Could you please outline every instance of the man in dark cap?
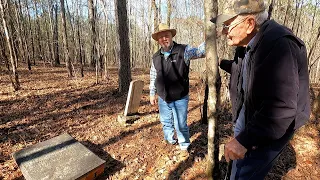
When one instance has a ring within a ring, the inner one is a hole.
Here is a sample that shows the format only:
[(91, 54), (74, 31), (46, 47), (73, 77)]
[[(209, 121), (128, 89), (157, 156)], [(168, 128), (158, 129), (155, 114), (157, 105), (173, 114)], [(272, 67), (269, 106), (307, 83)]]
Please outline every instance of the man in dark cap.
[(292, 137), (295, 131), (306, 123), (309, 118), (310, 114), (309, 79), (305, 44), (288, 29), (272, 20), (268, 20), (268, 14), (266, 11), (266, 5), (263, 0), (228, 0), (227, 5), (222, 14), (212, 19), (211, 21), (223, 27), (222, 33), (226, 35), (228, 45), (233, 46), (237, 46), (234, 60), (230, 61), (224, 60), (220, 62), (220, 67), (231, 74), (230, 83), (230, 94), (232, 105), (233, 120), (235, 123), (234, 134), (234, 138), (225, 145), (225, 157), (227, 161), (233, 160), (231, 175), (230, 179), (245, 180), (251, 179), (256, 180), (264, 179), (282, 150)]

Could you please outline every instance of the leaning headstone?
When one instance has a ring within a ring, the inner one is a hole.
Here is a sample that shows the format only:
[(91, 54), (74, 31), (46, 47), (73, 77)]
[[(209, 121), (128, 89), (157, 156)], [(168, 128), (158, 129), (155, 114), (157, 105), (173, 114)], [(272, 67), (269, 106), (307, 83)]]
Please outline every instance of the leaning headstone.
[(63, 180), (84, 179), (89, 180), (94, 179), (100, 175), (104, 172), (105, 165), (105, 161), (101, 159), (79, 142), (73, 138), (67, 133), (61, 135), (40, 143), (31, 146), (14, 153), (13, 157), (21, 170), (23, 175), (26, 180)]
[(130, 83), (126, 104), (124, 112), (124, 114), (118, 116), (118, 121), (125, 124), (129, 122), (131, 122), (139, 118), (138, 113), (138, 109), (140, 105), (141, 96), (144, 84), (144, 82), (140, 80), (135, 80)]

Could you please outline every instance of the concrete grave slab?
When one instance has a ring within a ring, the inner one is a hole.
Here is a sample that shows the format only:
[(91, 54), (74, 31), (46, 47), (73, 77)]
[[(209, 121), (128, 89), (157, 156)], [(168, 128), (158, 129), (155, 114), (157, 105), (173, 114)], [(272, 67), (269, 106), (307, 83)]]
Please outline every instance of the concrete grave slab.
[(105, 165), (105, 161), (101, 159), (79, 142), (70, 136), (70, 135), (66, 133), (48, 140), (31, 146), (14, 153), (13, 157), (21, 170), (23, 175), (26, 180), (59, 180), (84, 179), (88, 180), (90, 179), (94, 179), (100, 175), (104, 172)]

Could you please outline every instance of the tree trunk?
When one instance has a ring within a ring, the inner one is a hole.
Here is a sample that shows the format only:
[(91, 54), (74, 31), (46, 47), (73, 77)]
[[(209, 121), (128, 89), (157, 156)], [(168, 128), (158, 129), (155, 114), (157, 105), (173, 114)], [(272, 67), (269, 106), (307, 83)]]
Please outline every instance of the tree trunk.
[[(154, 31), (152, 32), (157, 32), (159, 27), (158, 28), (159, 24), (159, 20), (158, 11), (158, 6), (157, 8), (155, 0), (152, 0), (152, 7), (154, 14), (154, 21), (153, 19), (154, 25)], [(159, 48), (158, 43), (155, 41), (153, 41), (153, 53), (157, 52)]]
[(295, 10), (294, 21), (291, 29), (292, 29), (293, 32), (294, 30), (294, 28), (297, 20), (298, 10), (300, 6), (300, 0), (296, 0), (296, 6)]
[(35, 34), (37, 41), (38, 45), (37, 43), (38, 47), (38, 56), (41, 61), (44, 61), (42, 49), (41, 38), (41, 23), (39, 21), (40, 18), (38, 12), (38, 8), (36, 2), (37, 1), (34, 1), (35, 15), (36, 19), (36, 23), (35, 25), (37, 29), (36, 28), (37, 33), (35, 33)]
[(96, 57), (96, 46), (95, 48), (96, 42), (96, 34), (95, 17), (95, 8), (93, 2), (93, 0), (88, 0), (88, 4), (89, 16), (91, 28), (91, 51), (90, 66), (94, 67), (94, 64), (95, 66), (97, 60)]
[[(29, 30), (29, 34), (31, 39), (31, 43), (32, 55), (33, 64), (35, 65), (35, 53), (34, 42), (34, 38), (31, 20), (30, 9), (28, 4), (28, 0), (25, 0), (25, 2), (28, 14)], [(30, 68), (29, 70), (31, 70), (31, 65)]]
[(167, 24), (170, 28), (171, 16), (172, 12), (172, 8), (171, 1), (173, 0), (167, 0)]
[(22, 37), (22, 32), (21, 17), (19, 11), (19, 7), (17, 2), (15, 2), (15, 15), (17, 26), (17, 31), (16, 29), (18, 39), (19, 57), (23, 62), (26, 62), (25, 54)]
[(270, 6), (269, 4), (268, 17), (269, 21), (270, 20), (272, 15), (273, 8), (274, 4), (274, 0), (272, 0)]
[(309, 70), (311, 67), (310, 68), (311, 64), (311, 62), (310, 64), (311, 60), (311, 56), (313, 55), (313, 52), (316, 46), (320, 36), (320, 27), (318, 27), (318, 32), (316, 38), (313, 43), (309, 51), (308, 57), (307, 55)]
[(315, 83), (320, 83), (320, 71), (319, 73), (320, 69), (320, 60), (318, 60), (317, 64), (315, 77), (314, 82)]
[(80, 76), (83, 77), (84, 77), (83, 66), (83, 54), (82, 50), (83, 51), (81, 38), (80, 21), (80, 14), (82, 14), (80, 10), (80, 4), (81, 3), (77, 2), (78, 3), (77, 8), (77, 34), (79, 49), (78, 53), (79, 55), (79, 60), (78, 60), (80, 67)]
[(119, 72), (119, 92), (120, 94), (125, 93), (129, 90), (129, 87), (131, 79), (130, 58), (130, 52), (128, 32), (128, 26), (127, 13), (126, 0), (115, 0), (115, 2), (117, 14), (118, 30), (120, 47), (120, 62), (119, 67), (120, 65)]
[(12, 40), (11, 40), (7, 26), (6, 16), (5, 12), (5, 8), (4, 8), (7, 3), (7, 1), (5, 0), (1, 0), (0, 3), (0, 12), (2, 21), (2, 25), (5, 33), (5, 37), (7, 45), (7, 49), (9, 50), (9, 56), (11, 64), (12, 70), (12, 72), (13, 78), (10, 78), (14, 89), (16, 91), (20, 89), (20, 86), (18, 74), (16, 65), (16, 61), (14, 58), (13, 51), (14, 51), (12, 46), (11, 43)]
[(218, 112), (217, 110), (219, 106), (219, 96), (220, 88), (221, 84), (219, 84), (220, 80), (220, 77), (218, 69), (217, 50), (216, 43), (216, 34), (215, 25), (209, 21), (210, 18), (216, 16), (218, 11), (218, 0), (204, 0), (205, 5), (204, 8), (205, 8), (206, 42), (206, 64), (207, 80), (208, 78), (207, 84), (209, 89), (208, 100), (208, 149), (207, 174), (209, 179), (213, 179), (213, 178), (218, 176), (217, 172), (218, 168), (218, 154), (217, 152), (219, 148), (217, 146), (219, 145), (217, 141), (218, 140), (217, 131), (217, 124)]
[(63, 31), (63, 39), (64, 49), (65, 53), (64, 51), (65, 56), (66, 68), (68, 72), (68, 76), (71, 77), (73, 77), (72, 69), (71, 65), (71, 61), (69, 57), (69, 52), (67, 36), (66, 22), (65, 11), (64, 0), (60, 0), (61, 10), (62, 25)]
[(287, 2), (287, 6), (286, 10), (283, 24), (286, 25), (287, 21), (288, 16), (289, 18), (290, 4), (291, 0), (288, 0)]
[[(28, 34), (30, 33), (27, 33), (27, 24), (26, 21), (23, 25), (22, 23), (23, 29), (23, 33), (24, 37), (23, 42), (23, 46), (26, 58), (28, 68), (29, 72), (31, 70), (31, 66), (30, 55), (29, 48), (27, 43), (29, 35)], [(20, 19), (23, 19), (22, 13), (21, 0), (19, 0), (19, 13)]]
[(55, 5), (53, 5), (54, 12), (53, 29), (53, 47), (54, 61), (54, 65), (56, 66), (60, 65), (59, 50), (58, 32), (58, 8), (56, 3)]

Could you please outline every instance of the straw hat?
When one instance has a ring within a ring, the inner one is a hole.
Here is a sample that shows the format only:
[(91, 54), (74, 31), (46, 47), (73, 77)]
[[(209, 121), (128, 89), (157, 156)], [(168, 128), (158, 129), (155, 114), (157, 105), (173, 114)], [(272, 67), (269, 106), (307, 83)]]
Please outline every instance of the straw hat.
[(154, 40), (158, 41), (157, 37), (160, 32), (169, 31), (173, 34), (172, 35), (173, 38), (176, 34), (176, 30), (174, 29), (170, 29), (168, 25), (166, 24), (159, 24), (158, 32), (154, 32), (152, 35), (152, 37)]

